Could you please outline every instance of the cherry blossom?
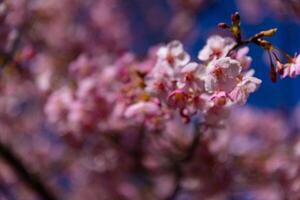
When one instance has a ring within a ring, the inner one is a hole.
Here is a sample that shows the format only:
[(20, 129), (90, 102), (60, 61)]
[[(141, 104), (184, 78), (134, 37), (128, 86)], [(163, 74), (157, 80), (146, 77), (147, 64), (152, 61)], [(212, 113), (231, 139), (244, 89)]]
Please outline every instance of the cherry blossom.
[(253, 72), (254, 73), (253, 69), (245, 74), (234, 89), (230, 92), (230, 96), (233, 101), (239, 104), (245, 104), (250, 93), (256, 91), (261, 83), (261, 80), (252, 76)]
[(249, 56), (247, 56), (248, 52), (249, 52), (249, 48), (248, 47), (244, 47), (240, 49), (239, 49), (236, 54), (235, 58), (240, 62), (242, 67), (244, 68), (242, 69), (248, 69), (250, 67), (252, 60), (253, 59)]
[(172, 42), (171, 42), (166, 46), (160, 48), (157, 53), (159, 59), (163, 60), (173, 67), (176, 68), (179, 66), (183, 66), (187, 64), (190, 60), (190, 56), (184, 51), (182, 43), (178, 41), (174, 41)]
[[(284, 66), (277, 66), (283, 70), (282, 77), (283, 78), (287, 77), (288, 76), (292, 78), (294, 78), (300, 74), (300, 57), (299, 55), (292, 58), (291, 62), (288, 63), (283, 65)], [(281, 65), (280, 62), (279, 65)]]
[(134, 104), (128, 107), (125, 111), (124, 116), (128, 118), (134, 117), (138, 117), (143, 119), (145, 117), (149, 117), (157, 115), (159, 115), (160, 110), (158, 105), (156, 103), (152, 102), (140, 102), (135, 104)]
[(208, 91), (215, 91), (213, 90), (229, 92), (233, 90), (237, 84), (237, 79), (240, 74), (242, 69), (241, 64), (237, 61), (228, 57), (212, 61), (207, 67), (207, 76), (204, 77), (205, 82), (205, 86)]
[(224, 38), (217, 35), (209, 37), (204, 48), (200, 51), (198, 55), (198, 59), (202, 61), (208, 61), (218, 58), (226, 57), (230, 50), (234, 47), (235, 43), (235, 41), (231, 38)]

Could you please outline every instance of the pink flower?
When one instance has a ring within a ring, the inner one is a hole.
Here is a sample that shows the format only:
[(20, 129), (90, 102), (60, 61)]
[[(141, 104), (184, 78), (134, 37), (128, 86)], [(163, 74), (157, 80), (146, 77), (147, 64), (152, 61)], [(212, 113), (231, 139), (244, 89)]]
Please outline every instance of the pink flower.
[(192, 62), (183, 67), (181, 71), (182, 77), (183, 80), (181, 81), (182, 87), (183, 88), (184, 88), (187, 90), (194, 89), (192, 90), (200, 92), (204, 91), (204, 81), (199, 78), (199, 74), (201, 74), (205, 73), (205, 66), (199, 64), (194, 62)]
[(300, 74), (300, 53), (299, 55), (294, 57), (291, 62), (288, 63), (283, 65), (282, 68), (283, 71), (282, 78), (284, 78), (288, 76), (292, 78), (294, 78), (298, 75)]
[(157, 55), (159, 60), (162, 60), (166, 62), (173, 67), (177, 68), (177, 67), (186, 65), (190, 60), (190, 56), (184, 51), (182, 43), (178, 41), (174, 41), (162, 47), (158, 50)]
[(165, 126), (165, 130), (164, 130), (166, 137), (170, 138), (171, 141), (176, 141), (178, 145), (186, 146), (186, 145), (190, 144), (191, 141), (195, 133), (195, 130), (193, 125), (191, 124), (184, 123), (180, 116), (173, 116), (175, 117), (171, 119), (166, 122)]
[(200, 67), (200, 66), (199, 64), (195, 62), (192, 62), (188, 64), (182, 68), (181, 73), (187, 74), (188, 73), (196, 73), (197, 71)]
[(68, 115), (68, 124), (70, 129), (74, 132), (80, 132), (82, 131), (84, 127), (88, 127), (89, 124), (92, 124), (92, 118), (89, 114), (87, 106), (82, 102), (77, 100), (77, 101), (72, 102), (72, 104), (70, 104), (70, 111)]
[(35, 58), (32, 65), (33, 65), (33, 72), (35, 75), (35, 81), (38, 87), (41, 91), (45, 92), (50, 90), (52, 85), (54, 72), (54, 65), (53, 60), (45, 54), (37, 54)]
[(69, 88), (65, 87), (59, 90), (55, 91), (49, 98), (46, 104), (45, 109), (45, 113), (49, 121), (49, 122), (54, 123), (58, 125), (58, 129), (63, 130), (67, 125), (66, 126), (68, 115), (70, 111), (70, 106), (74, 100), (74, 97), (72, 92)]
[(139, 119), (143, 119), (146, 117), (154, 116), (159, 114), (160, 113), (160, 109), (158, 105), (156, 103), (152, 102), (139, 102), (134, 104), (133, 104), (128, 107), (127, 108), (124, 113), (124, 115), (126, 118), (130, 118), (135, 117)]
[(240, 75), (242, 68), (239, 62), (228, 57), (224, 58), (222, 58), (211, 62), (207, 67), (207, 75), (203, 77), (205, 81), (205, 86), (206, 90), (210, 92), (215, 91), (221, 91), (230, 92), (234, 89), (238, 82), (238, 76)]
[(217, 128), (223, 125), (223, 121), (227, 116), (228, 118), (229, 110), (221, 106), (213, 106), (206, 112), (205, 119), (205, 123), (208, 127)]
[(220, 36), (216, 35), (209, 38), (208, 38), (207, 42), (203, 49), (200, 51), (198, 55), (198, 59), (202, 61), (206, 61), (213, 60), (213, 59), (225, 57), (234, 46), (236, 44), (232, 38), (224, 38)]
[(159, 60), (155, 65), (150, 74), (150, 76), (155, 78), (162, 77), (167, 77), (169, 78), (174, 76), (176, 72), (174, 68), (166, 62), (164, 61)]
[(155, 79), (151, 79), (146, 82), (147, 84), (146, 83), (147, 87), (146, 85), (146, 91), (153, 95), (159, 96), (163, 97), (167, 91), (168, 85), (167, 81), (162, 77), (163, 78)]
[(102, 99), (93, 100), (96, 102), (91, 102), (91, 99), (89, 102), (83, 101), (80, 100), (82, 99), (77, 99), (79, 100), (74, 101), (69, 105), (70, 109), (68, 116), (68, 125), (71, 131), (74, 132), (83, 133), (91, 131), (95, 129), (100, 122), (104, 121), (107, 117), (110, 111), (108, 106), (106, 102)]
[(169, 94), (168, 98), (168, 102), (170, 106), (177, 108), (183, 108), (187, 105), (188, 97), (187, 92), (186, 94), (183, 90), (179, 90), (179, 89), (174, 91), (170, 94)]
[(167, 64), (163, 62), (158, 62), (153, 69), (146, 77), (145, 84), (146, 82), (146, 91), (153, 95), (155, 95), (159, 97), (163, 97), (166, 96), (167, 92), (172, 89), (173, 85), (172, 81), (170, 80), (174, 80), (175, 72), (173, 68), (172, 68)]
[(190, 57), (183, 49), (182, 44), (177, 41), (173, 41), (167, 45), (160, 48), (157, 52), (158, 59), (155, 65), (151, 71), (150, 71), (146, 77), (146, 86), (147, 84), (146, 90), (152, 94), (161, 95), (170, 90), (174, 89), (174, 83), (178, 77), (181, 69), (184, 66), (190, 61)]
[(257, 90), (260, 85), (262, 81), (259, 79), (252, 76), (254, 72), (255, 71), (251, 70), (243, 76), (242, 80), (238, 83), (234, 90), (230, 93), (230, 97), (232, 98), (235, 103), (241, 104), (245, 104), (250, 94)]
[(71, 63), (69, 67), (70, 73), (74, 75), (76, 77), (84, 77), (89, 75), (93, 72), (94, 72), (96, 66), (94, 66), (91, 62), (91, 61), (86, 55), (82, 54), (76, 60)]
[(214, 106), (225, 106), (227, 103), (229, 98), (228, 94), (227, 94), (224, 92), (216, 92), (216, 93), (212, 95), (211, 99), (213, 102)]
[(78, 85), (79, 85), (77, 90), (76, 93), (77, 98), (84, 99), (92, 97), (96, 95), (97, 95), (98, 90), (99, 90), (98, 86), (99, 80), (98, 81), (96, 77), (90, 77), (80, 80)]
[(244, 70), (249, 68), (251, 64), (252, 60), (252, 58), (248, 56), (247, 55), (249, 51), (249, 48), (248, 47), (244, 47), (240, 49), (239, 49), (236, 54), (235, 59), (236, 59), (240, 62), (242, 67), (243, 67)]

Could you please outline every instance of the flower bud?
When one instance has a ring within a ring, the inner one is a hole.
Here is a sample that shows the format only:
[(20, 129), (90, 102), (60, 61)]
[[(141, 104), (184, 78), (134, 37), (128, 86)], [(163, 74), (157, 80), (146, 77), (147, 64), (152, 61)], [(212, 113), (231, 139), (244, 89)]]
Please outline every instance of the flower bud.
[(220, 23), (219, 22), (218, 27), (222, 29), (226, 29), (231, 28), (225, 23)]
[(236, 12), (231, 16), (232, 22), (234, 25), (239, 25), (240, 23), (240, 16), (238, 12)]
[(277, 32), (277, 28), (272, 28), (274, 29), (265, 30), (267, 31), (263, 31), (259, 34), (262, 34), (264, 38), (265, 37), (271, 37)]

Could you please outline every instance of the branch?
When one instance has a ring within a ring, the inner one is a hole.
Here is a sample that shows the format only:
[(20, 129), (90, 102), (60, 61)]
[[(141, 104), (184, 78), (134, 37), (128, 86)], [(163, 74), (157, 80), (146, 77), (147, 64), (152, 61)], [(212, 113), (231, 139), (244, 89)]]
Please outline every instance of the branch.
[(187, 151), (184, 157), (180, 160), (174, 163), (173, 167), (175, 178), (175, 186), (172, 192), (169, 197), (166, 198), (166, 200), (175, 200), (175, 199), (181, 190), (182, 190), (181, 185), (182, 177), (183, 179), (184, 175), (183, 169), (185, 165), (191, 161), (194, 155), (199, 144), (200, 136), (201, 135), (199, 131), (197, 131), (195, 135), (191, 144), (187, 150)]
[(138, 133), (135, 145), (135, 149), (134, 147), (132, 154), (134, 158), (135, 166), (135, 168), (134, 166), (136, 172), (145, 172), (145, 170), (142, 162), (143, 160), (144, 154), (145, 152), (144, 147), (144, 143), (146, 138), (145, 131), (145, 127), (143, 123), (140, 128)]
[(34, 191), (43, 199), (46, 200), (58, 200), (58, 199), (53, 193), (49, 191), (46, 185), (41, 181), (39, 177), (30, 172), (18, 157), (10, 148), (1, 142), (0, 143), (0, 157), (2, 157), (6, 162), (22, 180)]

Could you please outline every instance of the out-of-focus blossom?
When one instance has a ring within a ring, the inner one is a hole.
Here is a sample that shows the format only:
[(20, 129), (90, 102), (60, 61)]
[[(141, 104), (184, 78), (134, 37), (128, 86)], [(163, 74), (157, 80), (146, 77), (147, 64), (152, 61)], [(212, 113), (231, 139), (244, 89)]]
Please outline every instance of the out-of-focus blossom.
[(158, 105), (152, 102), (140, 102), (136, 104), (134, 104), (128, 107), (125, 111), (124, 116), (130, 118), (134, 117), (138, 117), (142, 119), (143, 119), (148, 116), (149, 117), (154, 116), (159, 114), (160, 110)]
[(70, 106), (73, 101), (74, 97), (74, 95), (70, 89), (68, 88), (61, 88), (61, 89), (53, 93), (51, 97), (50, 97), (46, 106), (45, 107), (45, 112), (50, 122), (60, 124), (57, 126), (61, 127), (63, 127), (68, 124), (67, 123), (67, 116), (70, 109)]
[(97, 69), (96, 63), (92, 63), (89, 58), (85, 55), (80, 55), (77, 60), (73, 61), (70, 65), (69, 69), (71, 74), (74, 74), (74, 77), (82, 78), (91, 75), (94, 71), (95, 73), (96, 67)]
[(53, 84), (54, 68), (54, 64), (50, 58), (46, 55), (40, 54), (42, 55), (37, 55), (32, 63), (32, 71), (36, 78), (36, 80), (35, 80), (37, 85), (41, 91), (49, 91), (51, 88)]

